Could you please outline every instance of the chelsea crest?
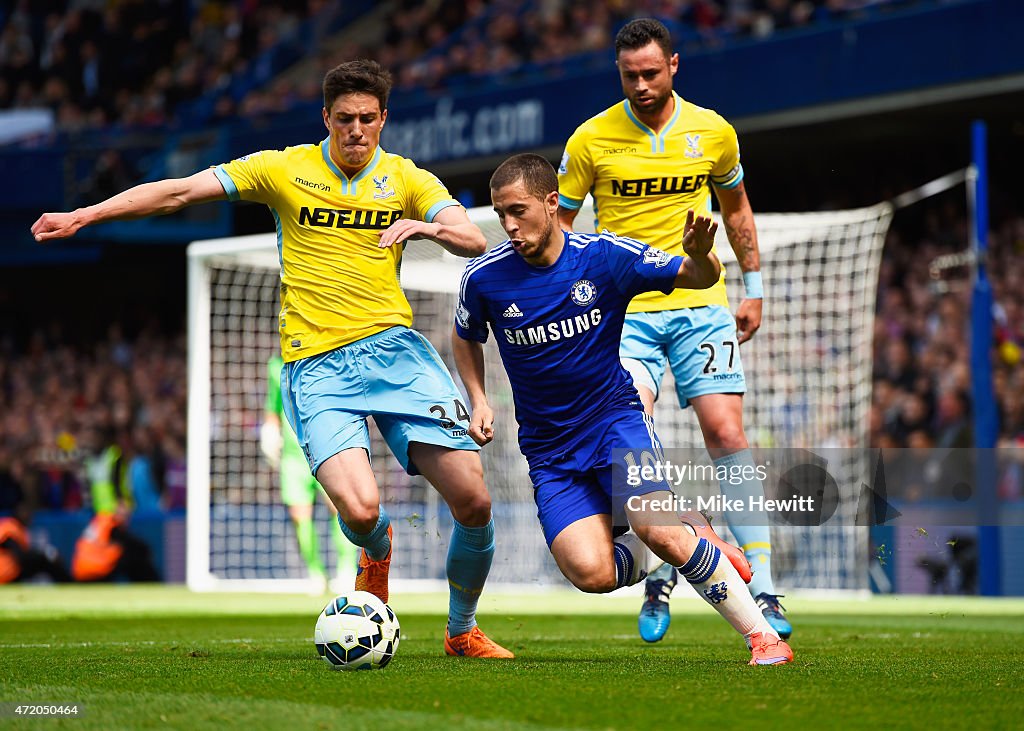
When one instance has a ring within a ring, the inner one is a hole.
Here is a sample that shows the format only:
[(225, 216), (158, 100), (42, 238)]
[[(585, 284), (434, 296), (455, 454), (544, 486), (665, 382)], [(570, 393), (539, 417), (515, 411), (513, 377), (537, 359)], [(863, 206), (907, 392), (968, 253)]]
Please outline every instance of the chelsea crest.
[(596, 298), (596, 287), (590, 280), (578, 280), (572, 287), (570, 292), (572, 301), (581, 307), (589, 304)]

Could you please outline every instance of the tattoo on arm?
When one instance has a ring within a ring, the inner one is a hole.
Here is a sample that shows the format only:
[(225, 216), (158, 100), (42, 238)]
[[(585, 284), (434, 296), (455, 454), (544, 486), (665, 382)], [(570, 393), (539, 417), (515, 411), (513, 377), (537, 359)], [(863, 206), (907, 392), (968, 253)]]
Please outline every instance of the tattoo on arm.
[(749, 211), (739, 211), (723, 218), (728, 239), (740, 265), (742, 271), (758, 271), (760, 267), (759, 253), (756, 230), (752, 215)]

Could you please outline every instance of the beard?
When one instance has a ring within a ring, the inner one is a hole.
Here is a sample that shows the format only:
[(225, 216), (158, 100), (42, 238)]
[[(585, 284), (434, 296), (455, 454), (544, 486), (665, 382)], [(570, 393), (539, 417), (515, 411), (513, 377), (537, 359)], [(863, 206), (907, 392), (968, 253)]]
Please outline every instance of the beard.
[(664, 109), (671, 99), (671, 91), (652, 98), (651, 102), (645, 106), (638, 104), (635, 98), (630, 97), (630, 102), (634, 109), (641, 111), (645, 114), (654, 114), (659, 113)]
[(524, 246), (518, 252), (525, 257), (534, 258), (543, 254), (550, 244), (550, 239), (555, 226), (549, 218), (536, 237), (531, 237), (530, 240), (523, 239)]
[(542, 229), (538, 238), (538, 245), (537, 254), (540, 254), (547, 249), (550, 244), (550, 239), (554, 226), (549, 217)]

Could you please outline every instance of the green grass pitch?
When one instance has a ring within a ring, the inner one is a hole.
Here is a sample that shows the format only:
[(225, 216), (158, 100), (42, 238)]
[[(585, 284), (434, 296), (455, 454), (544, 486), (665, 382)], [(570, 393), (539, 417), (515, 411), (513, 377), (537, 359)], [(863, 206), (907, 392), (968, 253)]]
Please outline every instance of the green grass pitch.
[(0, 703), (83, 703), (85, 716), (74, 719), (0, 718), (0, 728), (143, 729), (442, 729), (520, 729), (815, 728), (1020, 728), (1024, 714), (1024, 601), (942, 597), (827, 600), (797, 599), (786, 603), (795, 625), (793, 666), (752, 668), (740, 640), (711, 609), (695, 599), (675, 599), (672, 629), (664, 642), (646, 646), (636, 635), (636, 597), (593, 597), (563, 592), (510, 596), (484, 595), (480, 620), (483, 629), (518, 654), (512, 662), (447, 658), (442, 651), (445, 598), (439, 595), (398, 595), (392, 602), (402, 624), (403, 640), (393, 663), (381, 672), (335, 673), (315, 654), (311, 631), (326, 597), (223, 594), (195, 595), (178, 586), (0, 587)]

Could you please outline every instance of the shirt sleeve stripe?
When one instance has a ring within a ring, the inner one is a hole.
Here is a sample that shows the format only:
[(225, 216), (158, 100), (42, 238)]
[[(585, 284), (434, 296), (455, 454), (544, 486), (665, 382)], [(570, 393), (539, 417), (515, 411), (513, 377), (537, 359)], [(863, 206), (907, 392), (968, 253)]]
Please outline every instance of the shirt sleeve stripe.
[(425, 222), (430, 223), (439, 212), (445, 208), (456, 205), (460, 205), (459, 202), (453, 199), (448, 199), (437, 203), (428, 210), (424, 218)]
[(711, 176), (712, 183), (717, 187), (725, 189), (731, 189), (736, 187), (743, 180), (744, 174), (742, 165), (738, 165), (726, 175), (719, 178)]
[(626, 236), (622, 236), (616, 235), (616, 238), (620, 241), (627, 242), (632, 244), (636, 246), (640, 250), (641, 250), (648, 245), (644, 242), (631, 237)]
[(559, 194), (558, 200), (559, 206), (568, 210), (577, 210), (581, 208), (583, 201), (569, 198), (561, 194)]
[(614, 245), (625, 249), (635, 254), (640, 254), (643, 250), (642, 246), (638, 245), (638, 242), (628, 239), (624, 239), (617, 237), (612, 237), (611, 240)]
[(238, 190), (230, 176), (223, 168), (223, 166), (217, 166), (212, 169), (216, 176), (221, 183), (230, 201), (238, 201), (240, 198)]
[(567, 239), (570, 245), (574, 246), (576, 248), (586, 248), (593, 239), (595, 235), (591, 234), (582, 234), (578, 232), (570, 232)]

